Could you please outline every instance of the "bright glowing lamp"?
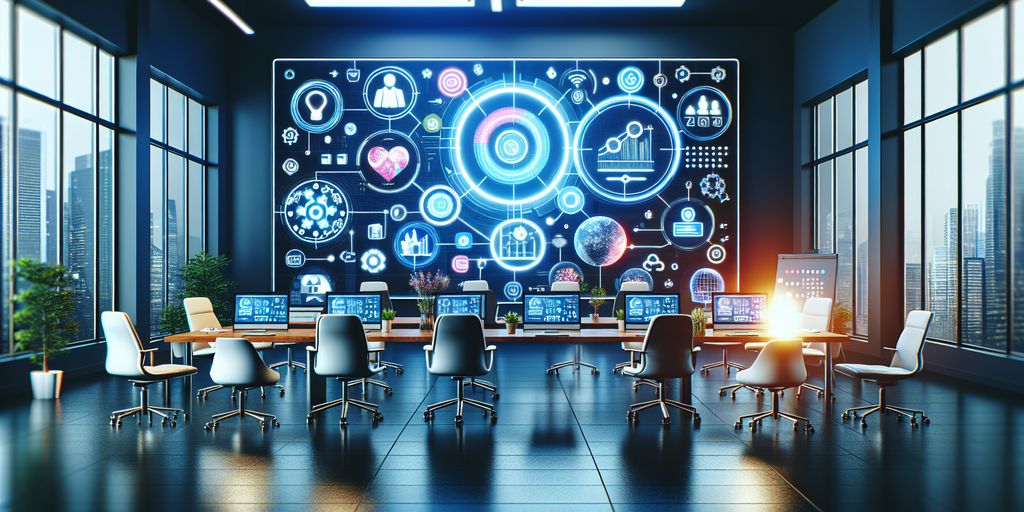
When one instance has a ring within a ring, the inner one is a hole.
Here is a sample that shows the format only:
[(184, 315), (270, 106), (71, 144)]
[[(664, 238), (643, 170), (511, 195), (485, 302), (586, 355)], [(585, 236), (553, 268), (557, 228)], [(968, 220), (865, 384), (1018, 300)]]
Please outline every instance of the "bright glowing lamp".
[(773, 337), (778, 338), (791, 338), (796, 337), (799, 332), (800, 318), (800, 314), (792, 300), (786, 297), (776, 297), (773, 301), (768, 317), (768, 334)]

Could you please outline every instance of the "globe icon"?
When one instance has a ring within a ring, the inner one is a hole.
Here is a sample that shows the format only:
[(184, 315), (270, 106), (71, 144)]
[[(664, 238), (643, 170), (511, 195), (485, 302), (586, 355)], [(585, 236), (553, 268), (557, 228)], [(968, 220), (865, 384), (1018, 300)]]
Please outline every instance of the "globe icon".
[(716, 292), (721, 292), (725, 290), (725, 285), (723, 277), (715, 270), (708, 268), (703, 268), (698, 270), (692, 275), (689, 286), (692, 300), (695, 303), (709, 304), (712, 299), (712, 294)]
[(574, 242), (574, 247), (581, 260), (593, 266), (601, 267), (611, 265), (620, 259), (625, 251), (627, 243), (625, 230), (619, 223), (610, 218), (602, 216), (596, 216), (588, 219), (581, 224), (575, 233)]

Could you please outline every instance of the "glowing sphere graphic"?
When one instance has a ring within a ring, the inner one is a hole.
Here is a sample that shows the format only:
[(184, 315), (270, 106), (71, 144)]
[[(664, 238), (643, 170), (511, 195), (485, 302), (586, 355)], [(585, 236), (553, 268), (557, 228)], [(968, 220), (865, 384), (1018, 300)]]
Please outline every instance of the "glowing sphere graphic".
[(725, 290), (725, 284), (724, 279), (721, 274), (714, 270), (709, 268), (703, 268), (696, 271), (691, 277), (689, 285), (692, 301), (696, 303), (709, 304), (712, 299), (712, 294), (716, 292), (721, 292)]
[(299, 184), (287, 194), (282, 209), (281, 218), (288, 231), (299, 240), (314, 244), (328, 243), (338, 237), (344, 230), (348, 222), (350, 203), (340, 188), (329, 182), (313, 179)]
[(561, 281), (582, 281), (583, 277), (583, 272), (580, 266), (575, 263), (568, 261), (561, 261), (552, 266), (548, 274), (548, 285)]
[(591, 265), (599, 267), (611, 265), (620, 259), (623, 255), (627, 246), (626, 233), (622, 226), (610, 217), (596, 216), (588, 219), (581, 224), (574, 235), (574, 245), (577, 255), (585, 262)]

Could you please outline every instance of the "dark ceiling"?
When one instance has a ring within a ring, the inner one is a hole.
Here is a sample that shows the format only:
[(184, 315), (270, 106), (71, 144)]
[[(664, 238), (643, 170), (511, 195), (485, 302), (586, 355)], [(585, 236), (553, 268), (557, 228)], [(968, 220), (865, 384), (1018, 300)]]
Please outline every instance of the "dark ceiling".
[[(311, 8), (302, 0), (226, 0), (259, 34), (260, 28), (316, 26), (360, 27), (431, 26), (499, 27), (504, 26), (712, 26), (747, 26), (797, 28), (832, 4), (836, 0), (688, 0), (681, 8), (568, 8), (515, 8), (515, 0), (504, 0), (505, 12), (493, 13), (490, 9), (490, 0), (478, 0), (475, 8), (384, 9), (378, 8)], [(192, 0), (202, 4), (201, 8), (219, 15), (203, 0)]]

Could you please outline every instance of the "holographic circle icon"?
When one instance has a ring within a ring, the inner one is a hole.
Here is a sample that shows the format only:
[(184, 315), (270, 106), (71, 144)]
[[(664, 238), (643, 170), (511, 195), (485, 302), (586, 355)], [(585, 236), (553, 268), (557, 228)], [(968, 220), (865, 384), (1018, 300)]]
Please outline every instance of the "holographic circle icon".
[(680, 99), (677, 108), (677, 118), (684, 133), (693, 140), (700, 141), (709, 141), (721, 136), (730, 126), (732, 119), (732, 107), (728, 99), (722, 91), (708, 86), (701, 86), (690, 90)]
[(415, 269), (429, 265), (435, 261), (440, 253), (439, 235), (434, 227), (424, 222), (412, 222), (402, 225), (396, 232), (393, 244), (393, 248), (398, 261), (407, 267)]
[(290, 107), (291, 116), (296, 125), (308, 132), (316, 134), (321, 134), (331, 130), (341, 121), (344, 107), (341, 92), (335, 85), (327, 81), (318, 79), (305, 82), (296, 89), (291, 98)]
[(629, 66), (622, 69), (617, 76), (617, 85), (625, 94), (635, 94), (641, 90), (645, 81), (643, 73), (640, 69), (634, 66)]
[(680, 249), (687, 250), (693, 250), (702, 246), (712, 238), (715, 228), (715, 217), (711, 209), (700, 200), (689, 198), (682, 198), (672, 202), (663, 212), (661, 219), (661, 228), (666, 241)]
[(602, 216), (595, 216), (586, 220), (578, 227), (574, 237), (574, 244), (575, 250), (580, 259), (592, 266), (601, 267), (610, 265), (618, 261), (623, 255), (627, 245), (626, 233), (623, 227), (613, 219)]
[(578, 213), (583, 210), (585, 203), (585, 197), (582, 191), (578, 188), (574, 186), (566, 186), (558, 193), (557, 203), (560, 210), (564, 213), (570, 215)]
[(436, 185), (425, 190), (421, 196), (419, 206), (424, 219), (429, 223), (436, 226), (446, 226), (456, 221), (461, 211), (461, 202), (456, 192), (450, 187), (443, 185)]
[(508, 219), (498, 224), (492, 232), (490, 245), (492, 258), (502, 267), (511, 271), (523, 271), (531, 269), (541, 262), (545, 256), (547, 243), (544, 233), (537, 224), (527, 219), (519, 218), (515, 219)]
[(286, 195), (281, 211), (281, 220), (290, 233), (301, 241), (313, 244), (321, 244), (330, 242), (337, 238), (345, 229), (351, 208), (349, 201), (340, 188), (330, 182), (313, 179), (299, 184)]
[(460, 68), (454, 67), (449, 67), (441, 71), (438, 75), (438, 89), (441, 94), (449, 98), (455, 98), (463, 94), (467, 90), (468, 80), (466, 74)]
[(411, 112), (417, 100), (419, 94), (414, 77), (403, 69), (395, 66), (385, 66), (374, 71), (367, 77), (364, 84), (363, 97), (367, 109), (374, 116), (384, 120), (394, 120), (402, 118)]

